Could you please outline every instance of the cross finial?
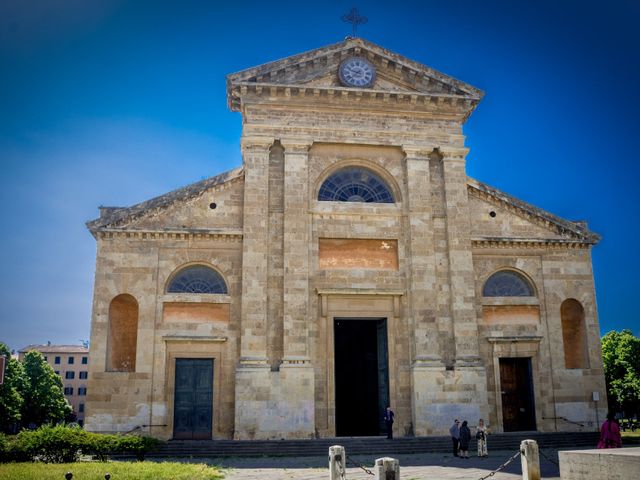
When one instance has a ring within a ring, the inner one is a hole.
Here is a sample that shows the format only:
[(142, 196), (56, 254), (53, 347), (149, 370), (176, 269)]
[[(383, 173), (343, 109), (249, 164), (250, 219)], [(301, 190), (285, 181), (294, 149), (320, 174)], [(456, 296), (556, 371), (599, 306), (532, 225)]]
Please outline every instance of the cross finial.
[(368, 18), (360, 15), (358, 9), (354, 7), (350, 11), (350, 12), (342, 16), (341, 18), (343, 22), (350, 23), (352, 24), (353, 37), (357, 37), (357, 26), (363, 24), (367, 23)]

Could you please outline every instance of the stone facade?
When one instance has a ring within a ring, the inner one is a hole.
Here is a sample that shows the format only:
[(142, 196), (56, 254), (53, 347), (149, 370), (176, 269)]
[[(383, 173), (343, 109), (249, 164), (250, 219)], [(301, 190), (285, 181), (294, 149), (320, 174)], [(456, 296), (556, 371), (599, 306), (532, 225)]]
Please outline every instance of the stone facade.
[[(336, 350), (336, 321), (383, 320), (385, 358), (377, 361), (387, 400), (396, 412), (395, 435), (444, 434), (455, 416), (474, 422), (483, 416), (494, 431), (522, 428), (506, 419), (514, 401), (503, 394), (512, 364), (529, 372), (513, 374), (530, 386), (533, 428), (542, 431), (589, 429), (607, 411), (590, 251), (599, 238), (582, 223), (563, 220), (466, 176), (463, 125), (482, 97), (482, 91), (361, 39), (355, 38), (228, 76), (228, 107), (243, 114), (242, 167), (129, 208), (101, 208), (101, 217), (87, 224), (98, 243), (92, 325), (91, 369), (86, 424), (93, 431), (126, 431), (137, 428), (160, 438), (175, 437), (176, 359), (212, 359), (211, 437), (236, 439), (329, 437), (339, 434)], [(369, 172), (386, 185), (393, 202), (321, 201), (318, 192), (331, 176), (347, 167)], [(169, 285), (179, 272), (192, 265), (208, 266), (224, 279), (225, 293), (169, 293)], [(344, 59), (365, 58), (376, 70), (375, 83), (367, 88), (342, 85), (337, 72)], [(511, 272), (532, 288), (527, 295), (485, 296), (485, 283), (497, 272)], [(121, 368), (108, 367), (120, 344), (109, 342), (109, 330), (135, 328), (134, 362)], [(129, 306), (121, 327), (116, 313), (121, 303)], [(568, 300), (576, 303), (570, 319), (561, 310)], [(584, 355), (575, 358), (568, 345), (584, 347)], [(593, 402), (592, 392), (600, 392), (600, 404)]]

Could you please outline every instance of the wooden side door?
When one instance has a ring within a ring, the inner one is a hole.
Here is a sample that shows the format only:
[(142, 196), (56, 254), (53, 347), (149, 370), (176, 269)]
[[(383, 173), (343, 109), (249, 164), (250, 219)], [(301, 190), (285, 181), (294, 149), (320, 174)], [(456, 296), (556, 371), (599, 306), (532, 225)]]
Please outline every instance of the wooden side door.
[(499, 358), (503, 422), (503, 428), (505, 432), (516, 431), (530, 431), (536, 429), (531, 363), (531, 358)]
[(174, 413), (174, 439), (211, 439), (212, 433), (213, 391), (213, 359), (176, 359)]

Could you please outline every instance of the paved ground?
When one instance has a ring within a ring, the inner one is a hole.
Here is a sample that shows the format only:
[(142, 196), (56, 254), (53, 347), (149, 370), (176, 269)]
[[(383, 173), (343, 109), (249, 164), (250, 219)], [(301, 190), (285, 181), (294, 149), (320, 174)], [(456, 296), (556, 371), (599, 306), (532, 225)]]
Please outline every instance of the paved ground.
[[(224, 468), (225, 480), (305, 480), (328, 479), (327, 457), (260, 457), (256, 458), (194, 458), (187, 461), (220, 466)], [(477, 480), (487, 475), (511, 457), (516, 451), (490, 452), (490, 457), (483, 459), (475, 457), (465, 460), (442, 454), (418, 454), (393, 456), (400, 460), (401, 480)], [(492, 477), (493, 480), (521, 480), (521, 461), (518, 457), (506, 469)], [(542, 478), (559, 480), (559, 468), (541, 455), (541, 468)], [(374, 478), (361, 469), (348, 464), (347, 480), (370, 480)], [(376, 456), (356, 456), (352, 460), (372, 469)], [(543, 451), (547, 456), (557, 463), (557, 453), (553, 451)]]

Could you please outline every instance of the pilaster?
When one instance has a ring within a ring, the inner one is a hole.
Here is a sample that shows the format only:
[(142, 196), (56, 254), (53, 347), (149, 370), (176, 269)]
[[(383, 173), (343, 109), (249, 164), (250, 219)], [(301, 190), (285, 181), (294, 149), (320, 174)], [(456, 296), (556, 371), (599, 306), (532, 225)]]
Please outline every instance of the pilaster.
[(267, 240), (268, 236), (268, 177), (269, 151), (274, 139), (245, 137), (242, 141), (243, 160), (245, 176), (244, 191), (243, 240), (241, 330), (240, 366), (267, 367), (266, 333), (268, 254)]
[(472, 252), (471, 244), (467, 187), (467, 179), (465, 167), (465, 159), (468, 149), (464, 148), (441, 148), (440, 152), (443, 157), (443, 164), (445, 199), (445, 209), (448, 247), (451, 300), (451, 315), (455, 340), (456, 358), (455, 364), (456, 368), (462, 366), (479, 366), (478, 332), (475, 308), (475, 293)]
[(443, 367), (438, 341), (438, 334), (436, 322), (435, 287), (435, 252), (432, 220), (431, 187), (428, 150), (404, 146), (407, 184), (406, 198), (408, 225), (408, 253), (407, 257), (409, 265), (408, 288), (410, 314), (412, 319), (414, 338), (413, 366)]

